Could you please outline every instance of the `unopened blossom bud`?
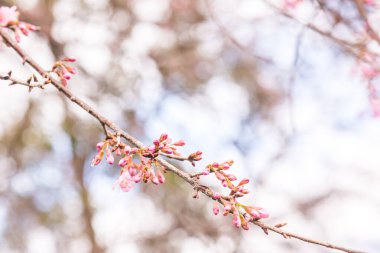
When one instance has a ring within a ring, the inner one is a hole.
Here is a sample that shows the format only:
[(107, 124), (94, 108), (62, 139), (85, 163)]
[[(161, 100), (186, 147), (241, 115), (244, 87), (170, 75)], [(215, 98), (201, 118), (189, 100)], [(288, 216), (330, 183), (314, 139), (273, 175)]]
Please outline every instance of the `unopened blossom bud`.
[(243, 184), (248, 184), (249, 183), (249, 179), (244, 178), (246, 179), (241, 180), (238, 186), (245, 185)]
[(219, 213), (219, 209), (218, 202), (214, 202), (213, 207), (213, 211), (214, 215), (217, 215)]
[(209, 175), (210, 173), (210, 172), (209, 168), (206, 168), (202, 171), (202, 175)]
[(154, 145), (152, 145), (148, 147), (148, 151), (151, 153), (154, 153), (156, 150), (156, 146)]
[(160, 183), (157, 177), (155, 176), (151, 176), (151, 178), (150, 178), (153, 184), (154, 183), (156, 185), (158, 185)]
[(72, 57), (66, 57), (62, 60), (68, 62), (75, 62), (76, 60), (76, 58)]
[(106, 154), (106, 159), (108, 163), (112, 165), (114, 162), (114, 156), (112, 154), (111, 150), (107, 149)]
[(216, 199), (220, 199), (221, 198), (221, 194), (217, 192), (216, 191), (213, 195), (213, 198)]
[(120, 148), (118, 148), (115, 150), (115, 154), (118, 156), (121, 156), (122, 152)]
[(100, 159), (98, 155), (94, 157), (91, 163), (92, 168), (93, 167), (97, 165), (101, 162), (101, 157)]
[(249, 190), (247, 189), (243, 189), (239, 191), (243, 194), (248, 194), (249, 192)]
[(233, 217), (233, 222), (235, 226), (239, 228), (241, 225), (241, 220), (239, 214), (234, 214)]
[(134, 147), (132, 148), (130, 153), (132, 154), (136, 154), (138, 150), (138, 148)]
[(216, 175), (217, 179), (221, 181), (225, 181), (225, 177), (222, 173), (218, 172), (215, 172), (215, 177)]
[(128, 162), (126, 158), (125, 157), (121, 159), (120, 159), (118, 164), (120, 167), (124, 167)]
[(103, 147), (104, 146), (104, 142), (99, 142), (99, 144), (98, 142), (96, 146), (97, 148), (98, 153)]
[(129, 155), (131, 152), (131, 147), (127, 145), (124, 149), (124, 151), (125, 155)]
[(225, 180), (222, 181), (222, 186), (225, 187), (229, 186), (228, 185), (227, 181)]
[(156, 140), (153, 141), (153, 144), (157, 146), (159, 146), (160, 142), (160, 141), (156, 139)]
[(269, 212), (266, 211), (266, 210), (262, 208), (258, 208), (259, 210), (258, 211), (260, 214), (260, 218), (268, 218), (269, 216)]
[(165, 178), (163, 174), (159, 169), (156, 173), (156, 175), (158, 179), (159, 183), (163, 184), (165, 182)]
[(165, 141), (168, 137), (168, 134), (164, 133), (162, 134), (161, 135), (159, 141), (161, 142)]
[(232, 175), (233, 174), (228, 174), (227, 177), (230, 181), (234, 181), (237, 180), (236, 176)]
[(232, 208), (232, 206), (230, 202), (226, 202), (225, 204), (224, 202), (224, 210), (229, 212)]
[(215, 162), (211, 165), (215, 168), (218, 168), (219, 167), (219, 163)]
[(179, 140), (175, 142), (172, 144), (175, 146), (184, 146), (185, 145), (185, 141), (181, 140)]

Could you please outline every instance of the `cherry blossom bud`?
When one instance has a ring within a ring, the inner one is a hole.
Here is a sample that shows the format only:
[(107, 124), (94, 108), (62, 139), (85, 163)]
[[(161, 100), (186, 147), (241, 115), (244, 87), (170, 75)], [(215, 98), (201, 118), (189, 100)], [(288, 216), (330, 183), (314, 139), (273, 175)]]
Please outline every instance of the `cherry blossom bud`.
[(101, 162), (102, 158), (101, 160), (98, 155), (94, 157), (91, 163), (92, 168), (93, 167), (97, 165)]
[(228, 185), (227, 181), (225, 180), (222, 181), (222, 186), (225, 187), (229, 186)]
[(165, 178), (163, 174), (160, 170), (157, 170), (156, 175), (158, 179), (159, 183), (163, 184), (165, 182)]
[(98, 153), (103, 147), (104, 146), (104, 142), (99, 142), (99, 144), (98, 142), (96, 146), (97, 148)]
[(213, 195), (213, 198), (216, 199), (220, 199), (221, 198), (221, 194), (217, 192), (216, 191)]
[(181, 140), (179, 140), (175, 142), (172, 144), (175, 146), (184, 146), (185, 145), (185, 141)]
[(233, 174), (228, 174), (227, 177), (230, 181), (234, 181), (237, 180), (236, 176), (232, 175)]
[(107, 149), (106, 154), (106, 159), (108, 163), (112, 165), (114, 162), (114, 156), (112, 154), (111, 150)]
[(219, 163), (215, 162), (211, 165), (215, 168), (218, 168), (219, 167)]
[(118, 148), (115, 150), (115, 154), (118, 156), (121, 156), (122, 152), (120, 148)]
[(131, 147), (131, 152), (129, 153), (133, 154), (136, 154), (138, 150), (138, 148), (134, 147), (132, 149)]
[(246, 184), (250, 183), (249, 182), (249, 179), (243, 179), (243, 181), (242, 179), (238, 185), (239, 186)]
[(124, 149), (124, 151), (125, 155), (129, 155), (131, 152), (131, 147), (127, 145)]
[(219, 209), (218, 202), (214, 202), (213, 207), (213, 211), (214, 215), (217, 215), (219, 213)]
[(236, 227), (240, 227), (241, 225), (241, 220), (239, 214), (234, 214), (233, 217), (233, 222)]
[(156, 140), (153, 141), (153, 143), (155, 146), (159, 146), (160, 142), (160, 141), (156, 139)]
[(224, 210), (229, 212), (232, 208), (232, 206), (230, 202), (223, 203), (224, 205)]
[(154, 183), (156, 185), (158, 185), (160, 183), (157, 177), (154, 175), (155, 176), (151, 176), (151, 178), (150, 178), (153, 184)]
[(217, 179), (221, 181), (225, 181), (225, 177), (222, 173), (218, 172), (215, 172), (215, 177), (216, 175)]
[(259, 210), (258, 211), (260, 214), (260, 218), (268, 218), (269, 216), (269, 212), (266, 211), (266, 210), (262, 208), (258, 208)]
[(159, 141), (161, 142), (165, 141), (168, 137), (168, 134), (164, 133), (162, 134), (161, 135)]
[(202, 175), (209, 175), (210, 173), (210, 172), (209, 168), (206, 168), (202, 171)]
[(152, 145), (148, 147), (148, 151), (151, 153), (155, 153), (156, 149), (156, 146), (154, 145)]
[(68, 62), (75, 62), (76, 60), (76, 58), (72, 57), (66, 57), (62, 60)]
[(120, 159), (118, 164), (120, 167), (124, 167), (128, 162), (128, 161), (125, 156), (124, 158)]

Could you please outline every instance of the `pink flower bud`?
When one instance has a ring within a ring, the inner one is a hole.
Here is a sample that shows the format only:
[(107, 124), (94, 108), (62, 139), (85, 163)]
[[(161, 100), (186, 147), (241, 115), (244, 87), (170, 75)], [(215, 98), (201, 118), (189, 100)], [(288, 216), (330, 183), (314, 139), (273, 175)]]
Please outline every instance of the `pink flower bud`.
[(213, 195), (213, 198), (216, 199), (220, 199), (221, 198), (221, 194), (217, 192), (216, 191)]
[(202, 175), (209, 175), (210, 173), (210, 172), (209, 168), (206, 168), (202, 171)]
[(225, 187), (229, 186), (228, 185), (227, 181), (225, 180), (222, 181), (222, 186)]
[(179, 140), (175, 142), (174, 141), (173, 145), (178, 146), (184, 146), (185, 145), (185, 141), (181, 140)]
[(214, 173), (218, 180), (223, 181), (225, 181), (225, 177), (222, 173), (218, 172), (216, 172)]
[(153, 184), (154, 183), (156, 185), (158, 185), (160, 183), (157, 177), (155, 176), (153, 176), (150, 178)]
[(156, 139), (156, 140), (153, 141), (153, 143), (155, 146), (159, 146), (160, 142), (160, 141)]
[(232, 175), (233, 174), (228, 174), (227, 177), (230, 181), (234, 181), (237, 180), (236, 176)]
[(241, 225), (241, 220), (239, 214), (234, 214), (233, 217), (233, 222), (236, 227), (240, 227)]
[(106, 159), (108, 163), (112, 165), (114, 162), (114, 156), (112, 154), (111, 150), (107, 149), (106, 154)]
[(162, 184), (165, 182), (165, 178), (163, 174), (160, 170), (157, 170), (156, 174), (159, 182)]
[(258, 212), (260, 213), (260, 218), (268, 218), (269, 216), (269, 212), (268, 212), (264, 209), (263, 208), (259, 208)]
[(127, 145), (124, 149), (124, 151), (125, 155), (129, 155), (131, 152), (131, 147)]
[(148, 151), (151, 153), (155, 153), (156, 149), (156, 146), (154, 145), (152, 145), (148, 147)]
[(165, 141), (168, 137), (168, 134), (164, 133), (162, 134), (161, 135), (159, 141), (161, 142)]
[(218, 168), (219, 167), (219, 163), (215, 162), (211, 165), (215, 168)]
[(132, 148), (130, 153), (132, 154), (136, 154), (138, 150), (138, 148), (134, 147)]
[(92, 168), (93, 167), (97, 165), (101, 162), (101, 159), (99, 159), (98, 155), (94, 157), (91, 163)]
[(75, 62), (76, 60), (76, 58), (72, 57), (66, 57), (62, 60), (68, 62)]
[(214, 202), (213, 207), (213, 211), (214, 215), (217, 215), (219, 213), (219, 209), (218, 202)]
[(230, 202), (226, 202), (225, 204), (224, 202), (224, 210), (229, 212), (232, 208), (232, 206)]
[(243, 181), (242, 179), (238, 185), (239, 186), (246, 184), (250, 183), (249, 182), (249, 179), (243, 179)]
[(96, 146), (97, 148), (98, 153), (103, 147), (104, 146), (104, 142), (99, 142), (99, 144), (98, 142)]
[(128, 161), (125, 157), (121, 159), (120, 159), (118, 164), (120, 167), (124, 167), (128, 162)]
[(122, 152), (120, 148), (118, 148), (115, 150), (115, 154), (118, 156), (121, 156)]

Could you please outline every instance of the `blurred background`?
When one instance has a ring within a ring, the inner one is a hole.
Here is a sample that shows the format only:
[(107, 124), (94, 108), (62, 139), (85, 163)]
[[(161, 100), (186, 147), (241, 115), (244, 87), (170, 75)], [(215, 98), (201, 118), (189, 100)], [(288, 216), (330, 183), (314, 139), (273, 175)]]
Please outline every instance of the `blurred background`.
[[(57, 59), (67, 56), (76, 57), (78, 74), (68, 83), (71, 90), (127, 131), (147, 144), (164, 132), (174, 139), (183, 139), (188, 143), (183, 150), (184, 155), (201, 149), (205, 157), (194, 169), (201, 170), (208, 163), (235, 159), (233, 170), (240, 178), (250, 177), (252, 194), (244, 202), (267, 208), (271, 215), (267, 223), (289, 222), (286, 229), (312, 238), (370, 252), (380, 252), (380, 169), (380, 103), (377, 96), (377, 56), (379, 52), (380, 10), (377, 1), (347, 0), (281, 0), (277, 1), (241, 0), (21, 0), (17, 1), (0, 1), (0, 5), (18, 6), (22, 20), (42, 27), (42, 32), (22, 38), (21, 46), (48, 70)], [(286, 240), (275, 234), (266, 235), (257, 226), (246, 232), (234, 228), (230, 218), (212, 215), (212, 202), (204, 197), (193, 200), (191, 187), (172, 175), (166, 174), (167, 182), (162, 186), (140, 184), (129, 193), (111, 188), (119, 173), (117, 166), (100, 165), (92, 169), (90, 162), (96, 151), (95, 144), (105, 137), (98, 122), (62, 96), (53, 87), (28, 93), (26, 87), (16, 86), (8, 87), (5, 81), (0, 81), (0, 252), (60, 253), (183, 252), (334, 252), (295, 240)], [(12, 69), (15, 76), (27, 78), (32, 72), (12, 50), (3, 45), (0, 49), (0, 72), (5, 73)], [(175, 163), (184, 170), (194, 171), (188, 164)], [(215, 189), (222, 190), (216, 181), (208, 180)]]

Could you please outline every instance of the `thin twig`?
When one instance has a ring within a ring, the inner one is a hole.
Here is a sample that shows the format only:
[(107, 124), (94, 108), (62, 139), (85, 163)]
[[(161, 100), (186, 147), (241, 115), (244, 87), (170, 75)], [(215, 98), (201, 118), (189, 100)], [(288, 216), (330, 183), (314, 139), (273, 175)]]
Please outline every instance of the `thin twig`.
[[(91, 115), (100, 122), (103, 126), (106, 126), (138, 148), (144, 148), (144, 145), (138, 140), (124, 131), (116, 124), (99, 113), (84, 101), (77, 97), (68, 89), (60, 84), (60, 82), (51, 77), (51, 84), (60, 92), (69, 99)], [(318, 241), (284, 231), (280, 229), (267, 225), (259, 221), (252, 221), (252, 223), (260, 227), (265, 231), (269, 230), (279, 234), (285, 237), (291, 238), (292, 237), (306, 242), (349, 253), (360, 253), (362, 252), (349, 249), (331, 244)], [(210, 198), (213, 198), (213, 192), (210, 188), (200, 185), (197, 179), (193, 178), (191, 174), (179, 169), (165, 160), (160, 158), (156, 158), (157, 161), (168, 170), (180, 177), (192, 186), (197, 191), (201, 192)], [(6, 33), (4, 29), (0, 29), (0, 35), (6, 43), (16, 51), (19, 56), (42, 76), (49, 76), (49, 73), (47, 72), (36, 62)]]

